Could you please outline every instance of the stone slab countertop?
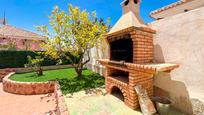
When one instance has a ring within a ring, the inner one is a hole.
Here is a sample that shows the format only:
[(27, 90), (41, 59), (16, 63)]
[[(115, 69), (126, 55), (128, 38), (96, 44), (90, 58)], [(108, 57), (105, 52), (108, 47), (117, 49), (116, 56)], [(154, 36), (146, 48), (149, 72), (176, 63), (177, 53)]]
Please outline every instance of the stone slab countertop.
[(129, 63), (122, 61), (114, 61), (107, 59), (102, 59), (98, 60), (102, 65), (111, 67), (115, 66), (117, 67), (118, 65), (118, 68), (135, 69), (139, 69), (150, 70), (153, 72), (158, 72), (160, 71), (165, 72), (169, 72), (179, 67), (179, 64), (165, 63), (149, 63), (141, 64), (133, 63)]

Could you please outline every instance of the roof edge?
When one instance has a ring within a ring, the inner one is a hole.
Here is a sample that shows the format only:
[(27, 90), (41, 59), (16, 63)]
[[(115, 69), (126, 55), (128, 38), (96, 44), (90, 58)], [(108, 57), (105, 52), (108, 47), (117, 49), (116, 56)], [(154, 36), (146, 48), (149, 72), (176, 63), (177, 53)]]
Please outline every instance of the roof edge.
[[(7, 26), (11, 28), (15, 28), (15, 29), (23, 31), (37, 36), (33, 37), (34, 36), (29, 36), (19, 35), (21, 36), (17, 35), (4, 35), (4, 32), (2, 35), (0, 32), (0, 37), (9, 38), (19, 38), (23, 39), (30, 38), (34, 40), (45, 40), (47, 39), (43, 36), (39, 34), (35, 33), (31, 31), (20, 28), (10, 25), (7, 24), (7, 25), (0, 26), (0, 30), (1, 29), (5, 26)], [(21, 38), (24, 37), (26, 38)], [(35, 38), (37, 39), (34, 39)]]
[(157, 14), (169, 9), (182, 5), (189, 2), (194, 1), (192, 0), (180, 0), (178, 1), (173, 3), (158, 9), (151, 12), (150, 11), (150, 16), (154, 18), (153, 15)]

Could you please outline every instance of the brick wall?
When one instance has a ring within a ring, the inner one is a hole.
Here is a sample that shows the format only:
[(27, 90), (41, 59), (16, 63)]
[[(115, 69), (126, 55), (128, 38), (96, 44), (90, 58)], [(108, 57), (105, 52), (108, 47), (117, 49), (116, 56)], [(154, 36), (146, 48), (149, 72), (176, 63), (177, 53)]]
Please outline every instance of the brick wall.
[(2, 39), (1, 37), (0, 42), (3, 44), (0, 44), (0, 45), (4, 45), (6, 47), (1, 49), (8, 49), (9, 45), (13, 44), (16, 48), (18, 50), (28, 50), (37, 51), (41, 51), (42, 47), (41, 49), (40, 44), (44, 42), (42, 40), (38, 40), (24, 39), (7, 38)]

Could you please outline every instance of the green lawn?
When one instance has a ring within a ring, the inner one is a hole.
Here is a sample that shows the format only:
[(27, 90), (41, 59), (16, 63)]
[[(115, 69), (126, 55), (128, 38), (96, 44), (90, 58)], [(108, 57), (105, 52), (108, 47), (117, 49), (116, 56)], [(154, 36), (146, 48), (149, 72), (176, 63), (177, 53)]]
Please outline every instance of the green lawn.
[[(12, 80), (18, 81), (29, 82), (41, 82), (50, 81), (58, 79), (71, 79), (77, 76), (76, 75), (76, 74), (73, 68), (67, 68), (69, 69), (65, 69), (53, 70), (45, 71), (43, 72), (43, 76), (39, 76), (39, 78), (34, 72), (30, 73), (16, 74), (15, 74), (9, 78)], [(83, 75), (89, 75), (93, 73), (92, 71), (88, 70), (84, 70), (83, 73)]]
[(39, 77), (33, 72), (31, 73), (15, 74), (9, 78), (12, 80), (26, 82), (41, 82), (57, 80), (60, 83), (62, 91), (64, 94), (69, 93), (71, 93), (85, 89), (98, 87), (104, 85), (104, 78), (98, 74), (95, 73), (89, 70), (83, 70), (83, 74), (82, 78), (77, 77), (77, 75), (72, 67), (68, 69), (64, 69), (54, 70), (44, 71), (43, 73), (44, 75)]

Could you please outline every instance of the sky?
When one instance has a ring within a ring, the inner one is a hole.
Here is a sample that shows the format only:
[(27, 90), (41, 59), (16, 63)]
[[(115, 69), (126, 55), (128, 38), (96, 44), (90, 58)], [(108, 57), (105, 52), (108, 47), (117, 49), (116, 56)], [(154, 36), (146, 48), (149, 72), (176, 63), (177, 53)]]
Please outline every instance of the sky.
[[(35, 26), (40, 25), (47, 25), (49, 24), (49, 20), (48, 16), (50, 15), (52, 10), (56, 5), (59, 6), (59, 9), (67, 11), (69, 3), (74, 5), (80, 7), (81, 10), (85, 9), (89, 12), (94, 11), (96, 11), (99, 18), (102, 18), (107, 19), (109, 16), (111, 20), (111, 26), (113, 26), (121, 16), (122, 12), (122, 7), (121, 9), (120, 3), (124, 0), (0, 0), (0, 18), (3, 17), (4, 11), (6, 12), (6, 17), (8, 21), (8, 24), (34, 32), (37, 32)], [(155, 21), (149, 15), (150, 12), (154, 10), (162, 7), (177, 1), (179, 0), (142, 0), (140, 11), (141, 16), (146, 23), (151, 23), (149, 22)]]

